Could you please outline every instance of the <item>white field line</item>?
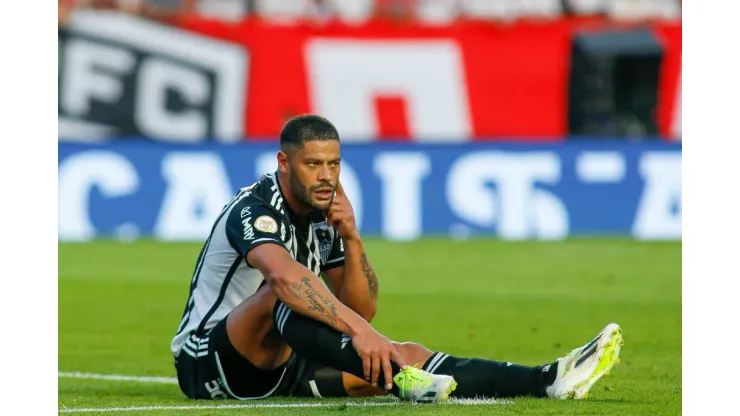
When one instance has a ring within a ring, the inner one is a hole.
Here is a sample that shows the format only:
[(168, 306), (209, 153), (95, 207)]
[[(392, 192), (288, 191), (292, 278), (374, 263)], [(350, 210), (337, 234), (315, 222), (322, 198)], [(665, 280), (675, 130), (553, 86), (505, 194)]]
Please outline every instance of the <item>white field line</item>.
[(184, 410), (213, 409), (248, 409), (271, 408), (319, 408), (336, 407), (344, 405), (351, 406), (384, 406), (395, 405), (395, 402), (358, 402), (336, 403), (319, 403), (264, 403), (242, 404), (202, 405), (164, 406), (142, 406), (120, 407), (82, 408), (65, 408), (59, 409), (59, 413), (75, 413), (98, 412), (121, 412), (144, 411), (167, 410)]
[[(59, 413), (115, 412), (147, 411), (166, 410), (232, 409), (286, 408), (327, 408), (343, 406), (354, 407), (366, 407), (389, 406), (400, 404), (400, 401), (395, 400), (384, 402), (363, 402), (325, 403), (321, 402), (307, 403), (263, 403), (241, 404), (201, 405), (157, 406), (104, 407), (96, 408), (65, 408), (59, 409)], [(479, 405), (502, 404), (512, 404), (512, 402), (478, 399), (451, 399), (440, 405)], [(419, 406), (426, 406), (423, 404), (416, 404)]]
[(158, 383), (177, 384), (177, 379), (174, 377), (152, 376), (133, 376), (127, 375), (105, 374), (86, 373), (78, 372), (58, 372), (58, 377), (61, 378), (95, 379), (117, 381), (130, 381), (152, 383)]

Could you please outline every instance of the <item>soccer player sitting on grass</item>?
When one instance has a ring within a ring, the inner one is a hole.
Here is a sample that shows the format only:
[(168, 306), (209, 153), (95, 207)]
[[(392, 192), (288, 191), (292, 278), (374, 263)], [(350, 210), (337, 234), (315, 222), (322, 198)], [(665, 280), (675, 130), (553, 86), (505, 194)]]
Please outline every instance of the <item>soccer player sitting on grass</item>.
[[(449, 398), (537, 396), (565, 399), (586, 397), (591, 386), (617, 362), (623, 335), (618, 324), (608, 324), (590, 343), (553, 362), (533, 367), (476, 358), (462, 358), (430, 350), (416, 343), (397, 343), (378, 333), (369, 323), (375, 315), (379, 284), (355, 223), (353, 209), (339, 181), (341, 163), (339, 133), (329, 121), (317, 115), (302, 115), (289, 120), (281, 130), (277, 173), (262, 176), (256, 183), (239, 191), (218, 216), (196, 262), (183, 317), (171, 345), (180, 387), (188, 397), (250, 399), (272, 396), (359, 396), (387, 394), (414, 401), (435, 402)], [(318, 276), (323, 272), (331, 289)]]

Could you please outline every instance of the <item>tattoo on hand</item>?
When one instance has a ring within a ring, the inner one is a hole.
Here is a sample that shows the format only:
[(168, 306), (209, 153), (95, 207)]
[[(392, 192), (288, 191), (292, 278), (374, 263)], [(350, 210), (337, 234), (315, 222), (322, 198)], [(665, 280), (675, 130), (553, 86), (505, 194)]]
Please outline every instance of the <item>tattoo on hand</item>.
[(371, 299), (375, 299), (377, 296), (378, 288), (378, 284), (376, 275), (372, 267), (369, 263), (366, 253), (363, 253), (360, 258), (362, 270), (367, 280)]
[(329, 320), (332, 325), (336, 325), (336, 320), (337, 314), (336, 307), (331, 300), (321, 295), (313, 286), (309, 277), (303, 277), (301, 280), (302, 284), (296, 284), (294, 289), (290, 291), (298, 297), (306, 300), (310, 305), (308, 309), (311, 311), (316, 311)]

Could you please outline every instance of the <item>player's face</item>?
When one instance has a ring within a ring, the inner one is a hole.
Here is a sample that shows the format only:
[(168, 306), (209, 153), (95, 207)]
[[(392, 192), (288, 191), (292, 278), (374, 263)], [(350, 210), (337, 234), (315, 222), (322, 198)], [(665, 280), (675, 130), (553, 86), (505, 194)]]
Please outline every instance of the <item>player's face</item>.
[(308, 207), (324, 211), (330, 207), (338, 181), (341, 167), (340, 148), (339, 142), (335, 140), (318, 140), (316, 141), (306, 141), (302, 149), (294, 151), (288, 159), (290, 168), (289, 173), (289, 179), (291, 191), (298, 201)]

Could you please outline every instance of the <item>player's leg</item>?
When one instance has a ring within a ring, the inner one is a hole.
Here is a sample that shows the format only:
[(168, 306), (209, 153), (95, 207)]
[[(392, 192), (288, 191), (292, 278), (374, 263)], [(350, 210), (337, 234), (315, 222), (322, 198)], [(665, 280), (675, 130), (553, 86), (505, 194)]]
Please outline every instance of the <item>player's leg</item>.
[[(477, 358), (458, 358), (442, 352), (436, 353), (419, 344), (411, 342), (398, 343), (394, 342), (395, 347), (408, 363), (424, 370), (432, 374), (449, 375), (453, 376), (458, 384), (457, 389), (450, 396), (463, 398), (486, 397), (510, 397), (530, 395), (538, 397), (546, 397), (546, 388), (554, 382), (557, 369), (550, 366), (543, 366), (531, 367)], [(383, 394), (384, 390), (374, 387), (364, 380), (357, 377), (344, 377), (349, 382), (346, 386), (348, 391), (353, 391), (358, 396)], [(551, 371), (542, 371), (546, 368)]]
[[(274, 325), (294, 351), (302, 357), (318, 364), (345, 372), (361, 378), (365, 378), (365, 368), (362, 360), (352, 345), (349, 338), (327, 325), (292, 311), (284, 302), (278, 300), (274, 312)], [(405, 399), (424, 402), (435, 402), (447, 399), (450, 393), (457, 385), (453, 377), (446, 375), (434, 375), (417, 368), (411, 367), (400, 369), (395, 363), (391, 361), (393, 379), (385, 381), (383, 372), (377, 375), (377, 386), (388, 386), (392, 394)]]
[(226, 317), (211, 329), (190, 334), (185, 346), (175, 361), (181, 388), (188, 397), (197, 399), (210, 398), (225, 398), (248, 399), (265, 397), (271, 394), (290, 377), (294, 367), (290, 349), (281, 338), (272, 328), (270, 312), (276, 300), (267, 286), (261, 288), (252, 296), (245, 300)]
[[(439, 364), (446, 364), (440, 369), (448, 371), (435, 374), (447, 374), (465, 381), (466, 386), (458, 385), (462, 391), (456, 395), (463, 397), (524, 395), (529, 394), (543, 396), (548, 383), (542, 367), (528, 367), (478, 359), (465, 359), (434, 353), (421, 345), (413, 343), (396, 343), (399, 352), (410, 365), (416, 365), (428, 371), (438, 369)], [(288, 310), (282, 302), (278, 302), (275, 313), (275, 325), (289, 345), (300, 355), (318, 363), (364, 378), (364, 371), (362, 361), (354, 349), (348, 337), (340, 333), (329, 326)], [(385, 385), (384, 380), (379, 380), (379, 385)], [(400, 371), (394, 366), (394, 375)], [(394, 394), (399, 394), (398, 390), (394, 390)]]
[(354, 376), (329, 367), (321, 367), (310, 361), (296, 355), (273, 326), (272, 314), (277, 298), (268, 286), (263, 285), (255, 294), (245, 300), (213, 328), (202, 333), (191, 334), (188, 342), (193, 344), (192, 353), (184, 352), (175, 360), (181, 389), (188, 397), (196, 399), (255, 398), (268, 396), (328, 397), (373, 396), (387, 394), (388, 392)]
[(348, 396), (353, 397), (364, 397), (385, 395), (392, 394), (381, 387), (372, 386), (370, 382), (346, 372), (341, 372), (342, 385)]
[[(267, 286), (263, 286), (253, 296), (246, 300), (231, 312), (224, 325), (218, 325), (209, 335), (211, 344), (219, 355), (220, 371), (223, 371), (223, 378), (216, 374), (210, 377), (208, 391), (220, 398), (219, 390), (225, 395), (243, 398), (261, 397), (280, 385), (274, 395), (310, 395), (326, 397), (375, 396), (390, 393), (373, 385), (361, 378), (361, 364), (355, 375), (326, 367), (315, 372), (301, 368), (304, 363), (287, 366), (291, 353), (291, 349), (280, 334), (274, 330), (271, 315), (277, 300), (274, 294)], [(416, 343), (393, 343), (408, 362), (424, 369), (437, 370), (437, 374), (450, 374), (466, 381), (472, 368), (474, 380), (477, 372), (487, 373), (491, 364), (500, 366), (503, 364), (479, 360), (462, 366), (456, 371), (444, 371), (457, 358), (444, 355), (444, 359), (437, 363), (433, 352)], [(337, 340), (332, 343), (341, 349), (342, 335), (333, 331)], [(320, 344), (309, 348), (314, 351), (329, 350)], [(332, 344), (331, 337), (318, 337), (325, 343)], [(357, 357), (351, 345), (345, 343), (345, 351), (350, 351)], [(518, 374), (517, 367), (507, 367), (508, 372)], [(465, 385), (480, 385), (481, 381), (476, 380)], [(467, 397), (466, 389), (462, 389), (463, 397)], [(476, 391), (471, 395), (482, 395), (481, 391)], [(306, 318), (309, 323), (321, 324)], [(343, 369), (340, 364), (334, 363), (337, 368)], [(299, 362), (304, 358), (293, 357)], [(301, 375), (292, 375), (295, 371)], [(505, 374), (504, 378), (511, 377)]]
[(436, 353), (425, 363), (423, 368), (430, 373), (453, 375), (459, 384), (458, 389), (452, 394), (462, 397), (482, 396), (487, 397), (509, 397), (525, 395), (562, 399), (587, 397), (590, 387), (610, 370), (619, 360), (618, 356), (623, 343), (621, 327), (613, 323), (608, 325), (592, 340), (583, 346), (572, 350), (570, 354), (544, 366), (529, 367), (520, 365), (476, 358), (457, 358), (441, 352)]
[[(509, 397), (530, 395), (540, 397), (581, 397), (600, 376), (617, 361), (622, 330), (608, 326), (592, 342), (574, 351), (566, 358), (541, 366), (532, 367), (478, 358), (461, 358), (439, 352), (435, 353), (418, 344), (412, 343), (396, 344), (398, 351), (409, 364), (418, 364), (429, 373), (451, 375), (458, 381), (458, 387), (453, 396), (470, 398), (477, 397)], [(279, 301), (275, 311), (276, 326), (290, 346), (301, 355), (317, 362), (363, 378), (363, 366), (348, 337), (328, 326), (299, 314), (290, 312)], [(398, 372), (398, 368), (394, 366), (394, 375)], [(567, 392), (557, 394), (555, 390)]]
[[(265, 370), (278, 370), (288, 362), (292, 351), (280, 334), (273, 327), (272, 314), (277, 298), (269, 287), (264, 285), (253, 296), (246, 300), (230, 313), (227, 322), (228, 337), (233, 348), (255, 367)], [(328, 367), (322, 367), (296, 356), (292, 361), (280, 385), (272, 395), (289, 396), (342, 397), (375, 396), (389, 393), (388, 392), (350, 374)]]
[(256, 367), (268, 370), (272, 370), (278, 368), (287, 362), (292, 351), (277, 331), (273, 330), (272, 319), (272, 310), (277, 299), (272, 291), (267, 285), (262, 285), (256, 293), (241, 303), (228, 315), (226, 325), (229, 340), (234, 349)]
[(386, 395), (391, 393), (381, 388), (374, 387), (368, 382), (352, 375), (335, 369), (330, 367), (321, 366), (311, 362), (314, 366), (313, 371), (303, 373), (297, 376), (294, 381), (289, 381), (286, 389), (282, 389), (276, 393), (281, 396), (302, 397), (336, 398), (343, 397), (362, 397)]

